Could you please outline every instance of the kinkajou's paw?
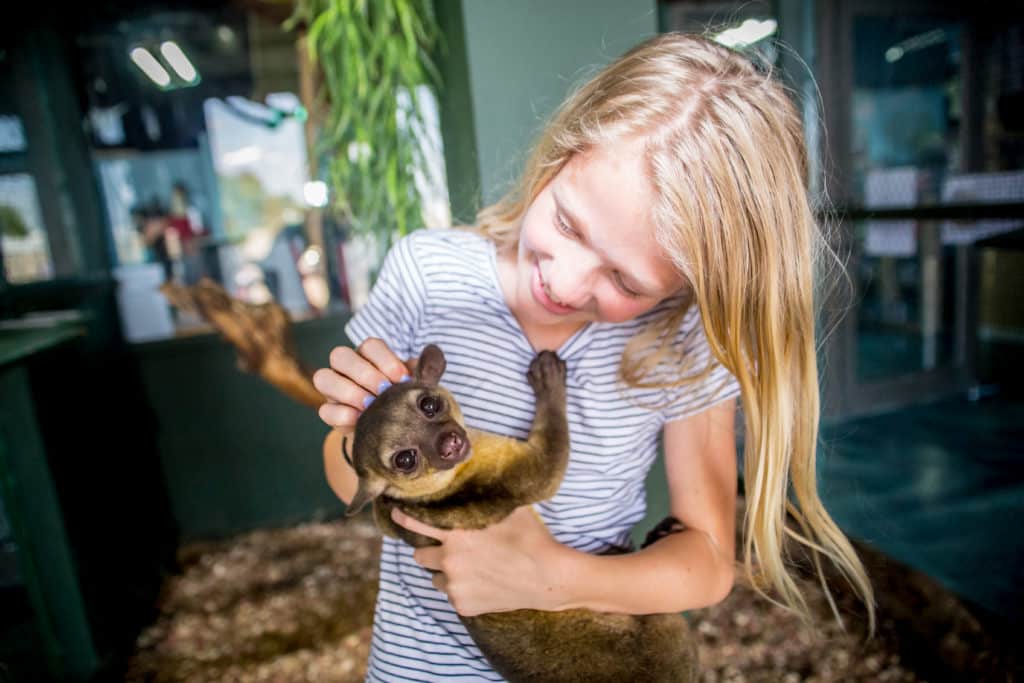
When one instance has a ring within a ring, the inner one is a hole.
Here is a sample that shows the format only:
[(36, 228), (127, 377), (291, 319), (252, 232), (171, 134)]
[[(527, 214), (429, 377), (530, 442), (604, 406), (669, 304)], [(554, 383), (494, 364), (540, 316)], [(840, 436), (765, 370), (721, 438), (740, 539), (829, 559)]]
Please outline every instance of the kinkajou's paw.
[(564, 388), (566, 380), (566, 365), (553, 351), (542, 351), (532, 361), (527, 374), (530, 385), (538, 396), (557, 388)]

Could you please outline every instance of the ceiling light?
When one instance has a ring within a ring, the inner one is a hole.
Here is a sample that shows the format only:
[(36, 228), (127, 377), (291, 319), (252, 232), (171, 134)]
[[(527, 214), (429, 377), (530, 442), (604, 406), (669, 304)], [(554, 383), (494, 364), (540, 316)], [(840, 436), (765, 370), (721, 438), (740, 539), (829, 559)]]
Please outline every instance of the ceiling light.
[(885, 58), (888, 63), (894, 63), (903, 58), (906, 54), (940, 44), (946, 41), (948, 38), (943, 28), (937, 28), (929, 31), (914, 35), (892, 46), (885, 51)]
[(181, 48), (173, 41), (166, 41), (161, 44), (160, 49), (162, 55), (181, 79), (188, 83), (192, 83), (198, 79), (198, 73)]
[(905, 52), (904, 48), (898, 46), (894, 46), (887, 49), (885, 53), (885, 58), (887, 62), (894, 63), (899, 60), (904, 56)]
[(137, 47), (130, 51), (130, 58), (154, 83), (163, 88), (169, 85), (171, 81), (171, 77), (164, 68), (152, 54), (146, 49), (142, 47)]

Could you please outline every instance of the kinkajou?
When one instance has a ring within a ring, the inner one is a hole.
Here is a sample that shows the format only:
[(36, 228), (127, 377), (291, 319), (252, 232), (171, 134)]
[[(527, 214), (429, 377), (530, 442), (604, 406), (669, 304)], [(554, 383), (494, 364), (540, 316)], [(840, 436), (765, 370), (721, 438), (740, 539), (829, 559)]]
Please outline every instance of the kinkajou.
[[(375, 518), (383, 533), (403, 539), (417, 547), (437, 544), (435, 540), (410, 532), (390, 520), (393, 506), (435, 527), (479, 529), (499, 521), (520, 506), (541, 501), (555, 495), (568, 464), (569, 444), (565, 389), (565, 364), (551, 351), (540, 352), (531, 363), (527, 375), (536, 396), (536, 412), (528, 440), (522, 441), (465, 428), (461, 412), (452, 395), (439, 384), (446, 364), (442, 351), (432, 344), (422, 351), (413, 380), (387, 388), (363, 413), (357, 422), (350, 461), (359, 477), (359, 488), (349, 508), (352, 513), (373, 501)], [(511, 682), (695, 681), (697, 677), (696, 646), (685, 619), (680, 614), (626, 615), (575, 609), (553, 612), (522, 610), (460, 618), (477, 645), (498, 673)]]

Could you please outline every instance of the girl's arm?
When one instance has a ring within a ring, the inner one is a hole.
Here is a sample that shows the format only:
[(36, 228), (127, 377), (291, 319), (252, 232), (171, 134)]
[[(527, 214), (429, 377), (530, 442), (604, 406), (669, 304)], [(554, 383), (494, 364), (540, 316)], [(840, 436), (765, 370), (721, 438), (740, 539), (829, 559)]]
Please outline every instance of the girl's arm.
[(432, 578), (436, 587), (446, 593), (454, 608), (464, 616), (528, 608), (551, 611), (582, 607), (599, 611), (635, 614), (676, 612), (705, 607), (721, 601), (731, 590), (734, 573), (734, 527), (736, 488), (736, 466), (734, 432), (735, 401), (728, 401), (666, 426), (664, 434), (666, 463), (672, 514), (683, 522), (687, 530), (667, 536), (641, 551), (627, 555), (595, 556), (557, 544), (529, 505), (520, 508), (503, 521), (482, 530), (439, 530), (396, 510), (392, 512), (393, 521), (415, 532), (439, 540), (442, 545), (415, 550), (414, 559), (425, 568), (439, 572)]
[(628, 555), (592, 556), (563, 546), (553, 567), (556, 573), (552, 584), (561, 602), (557, 609), (581, 607), (602, 611), (639, 614), (691, 610), (718, 603), (728, 595), (733, 585), (735, 552), (735, 513), (737, 474), (735, 444), (735, 401), (729, 400), (690, 417), (667, 424), (664, 430), (664, 445), (671, 513), (685, 525), (685, 531), (667, 536), (643, 550)]

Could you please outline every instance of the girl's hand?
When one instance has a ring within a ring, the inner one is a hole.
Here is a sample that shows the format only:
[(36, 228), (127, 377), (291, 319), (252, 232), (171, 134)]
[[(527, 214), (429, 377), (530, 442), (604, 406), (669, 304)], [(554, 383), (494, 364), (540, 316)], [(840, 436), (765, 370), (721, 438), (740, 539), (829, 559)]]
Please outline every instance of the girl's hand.
[(446, 594), (453, 607), (461, 616), (475, 616), (480, 614), (525, 609), (552, 611), (561, 607), (557, 566), (563, 547), (554, 540), (536, 513), (528, 506), (522, 506), (500, 522), (482, 530), (443, 530), (430, 526), (403, 513), (396, 508), (392, 512), (393, 521), (409, 530), (440, 541), (442, 545), (416, 549), (413, 559), (425, 568), (437, 572), (433, 578), (434, 586)]
[(394, 383), (409, 380), (410, 370), (381, 339), (369, 338), (356, 349), (344, 346), (335, 347), (330, 353), (329, 360), (330, 367), (317, 370), (313, 376), (313, 385), (328, 401), (319, 408), (319, 416), (327, 425), (347, 431), (351, 431), (364, 408), (378, 395)]

